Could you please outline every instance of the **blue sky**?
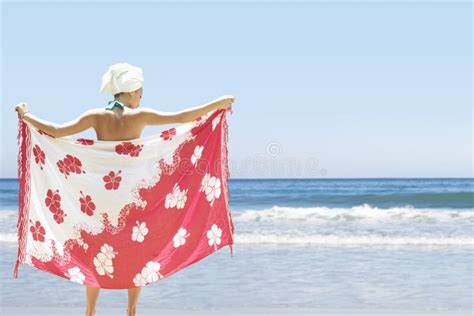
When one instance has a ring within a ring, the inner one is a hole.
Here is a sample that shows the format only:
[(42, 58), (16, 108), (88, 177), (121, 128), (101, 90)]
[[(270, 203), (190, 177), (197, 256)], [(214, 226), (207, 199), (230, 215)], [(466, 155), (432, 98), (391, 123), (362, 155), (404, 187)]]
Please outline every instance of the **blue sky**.
[[(17, 118), (13, 108), (19, 102), (27, 102), (32, 113), (40, 118), (59, 123), (67, 122), (91, 107), (105, 106), (111, 96), (99, 94), (100, 78), (109, 65), (118, 62), (128, 62), (144, 69), (142, 106), (155, 108), (162, 111), (175, 111), (203, 104), (226, 94), (235, 95), (234, 114), (228, 115), (229, 131), (229, 160), (232, 178), (267, 177), (472, 177), (472, 4), (468, 2), (362, 2), (258, 2), (131, 2), (71, 3), (51, 2), (29, 3), (2, 2), (1, 131), (2, 148), (0, 177), (17, 177), (16, 142)], [(168, 126), (147, 127), (142, 136), (157, 133)], [(94, 131), (90, 130), (77, 135), (95, 137)]]

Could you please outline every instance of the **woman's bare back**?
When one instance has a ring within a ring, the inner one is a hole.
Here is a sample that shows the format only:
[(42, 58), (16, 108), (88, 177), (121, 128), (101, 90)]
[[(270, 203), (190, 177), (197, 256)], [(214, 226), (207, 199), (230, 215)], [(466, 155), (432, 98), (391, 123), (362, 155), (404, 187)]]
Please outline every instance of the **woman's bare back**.
[(96, 134), (98, 140), (109, 141), (114, 141), (129, 140), (139, 138), (145, 126), (146, 126), (141, 115), (139, 109), (132, 109), (126, 108), (123, 110), (117, 108), (113, 110), (102, 109), (97, 111), (96, 122), (94, 127)]

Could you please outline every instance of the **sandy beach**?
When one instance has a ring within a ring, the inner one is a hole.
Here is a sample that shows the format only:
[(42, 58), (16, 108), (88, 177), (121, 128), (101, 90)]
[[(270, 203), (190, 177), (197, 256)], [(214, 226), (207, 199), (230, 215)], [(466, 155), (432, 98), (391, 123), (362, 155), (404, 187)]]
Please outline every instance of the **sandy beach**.
[[(294, 315), (301, 316), (312, 316), (316, 315), (321, 316), (345, 316), (350, 315), (361, 316), (365, 315), (374, 316), (397, 316), (401, 315), (420, 316), (465, 316), (472, 315), (472, 311), (425, 311), (403, 310), (378, 310), (334, 309), (329, 310), (325, 309), (297, 309), (293, 308), (289, 309), (283, 308), (251, 308), (247, 309), (243, 308), (233, 309), (195, 309), (191, 310), (155, 309), (143, 309), (137, 308), (137, 314), (141, 316), (161, 315), (178, 316), (186, 316), (190, 315), (195, 316), (221, 315), (236, 316), (244, 315), (249, 316), (277, 315), (286, 316)], [(31, 308), (23, 307), (8, 307), (0, 309), (2, 316), (50, 315), (84, 315), (84, 308), (68, 307), (54, 308), (46, 307), (42, 308), (38, 307)], [(96, 316), (110, 316), (125, 315), (125, 308), (108, 308), (97, 308)]]

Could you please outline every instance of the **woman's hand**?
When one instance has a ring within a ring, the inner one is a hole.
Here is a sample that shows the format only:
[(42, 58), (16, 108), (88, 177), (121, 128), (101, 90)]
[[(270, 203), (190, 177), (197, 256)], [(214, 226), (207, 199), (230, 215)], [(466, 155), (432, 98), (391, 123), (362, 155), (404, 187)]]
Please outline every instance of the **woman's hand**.
[(235, 99), (234, 97), (230, 95), (226, 95), (218, 99), (219, 104), (218, 108), (221, 109), (231, 110), (231, 108)]
[(21, 102), (15, 106), (15, 111), (17, 111), (20, 117), (23, 118), (24, 113), (27, 111), (28, 111), (28, 106), (26, 102)]

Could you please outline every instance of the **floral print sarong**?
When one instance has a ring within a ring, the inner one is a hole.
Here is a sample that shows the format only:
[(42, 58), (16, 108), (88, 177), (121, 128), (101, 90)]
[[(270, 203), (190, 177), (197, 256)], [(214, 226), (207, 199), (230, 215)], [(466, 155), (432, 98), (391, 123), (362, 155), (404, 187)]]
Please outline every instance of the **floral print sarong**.
[(90, 139), (67, 137), (55, 138), (19, 118), (18, 131), (18, 177), (19, 181), (18, 254), (13, 277), (18, 277), (18, 264), (22, 263), (84, 285), (112, 289), (121, 289), (144, 286), (168, 276), (200, 260), (226, 245), (232, 250), (234, 228), (229, 207), (227, 144), (228, 132), (225, 109), (218, 109), (208, 113), (191, 122), (181, 124), (155, 135), (127, 141), (101, 141)]

